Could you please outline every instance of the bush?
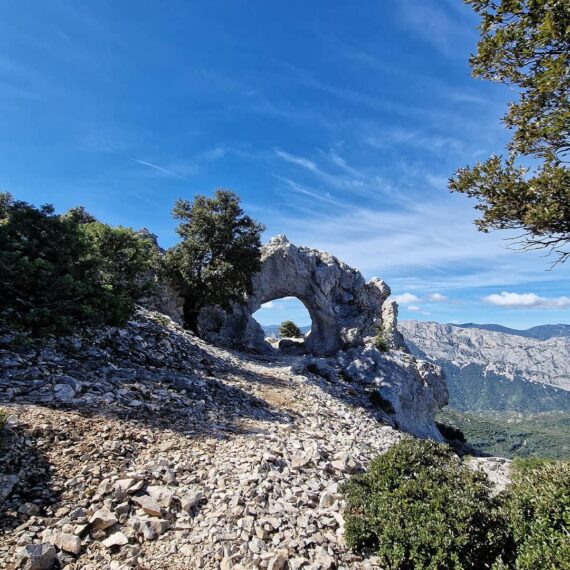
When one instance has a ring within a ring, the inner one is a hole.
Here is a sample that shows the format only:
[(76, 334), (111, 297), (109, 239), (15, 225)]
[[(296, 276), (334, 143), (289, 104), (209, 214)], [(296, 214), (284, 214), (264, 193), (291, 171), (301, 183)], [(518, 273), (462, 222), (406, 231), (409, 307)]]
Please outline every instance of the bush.
[(570, 463), (529, 459), (527, 460), (515, 460), (512, 467), (512, 481), (504, 496), (505, 508), (514, 549), (509, 561), (518, 570), (533, 570), (538, 568), (551, 569), (570, 569)]
[(225, 309), (251, 291), (251, 278), (260, 267), (260, 237), (264, 227), (245, 214), (240, 206), (240, 198), (233, 192), (226, 190), (216, 190), (214, 199), (200, 195), (196, 196), (193, 202), (178, 199), (173, 210), (174, 217), (180, 221), (176, 231), (183, 240), (167, 252), (166, 259), (167, 267), (182, 291), (184, 298), (184, 309), (186, 325), (192, 329), (196, 329), (198, 313), (204, 305), (218, 305)]
[(127, 228), (112, 228), (96, 221), (80, 207), (63, 215), (56, 215), (53, 206), (45, 205), (38, 208), (21, 201), (15, 201), (10, 194), (0, 194), (0, 296), (2, 303), (0, 310), (0, 324), (15, 330), (28, 332), (35, 336), (42, 336), (51, 333), (65, 333), (81, 325), (121, 324), (134, 313), (135, 301), (149, 288), (149, 279), (144, 277), (152, 265), (153, 243)]
[(455, 456), (449, 446), (430, 441), (404, 440), (373, 460), (367, 473), (352, 477), (341, 489), (348, 501), (345, 514), (347, 543), (350, 547), (360, 549), (374, 549), (387, 569), (443, 569), (451, 568), (474, 569), (489, 568), (501, 552), (505, 539), (504, 525), (496, 501), (491, 495), (489, 482), (484, 474), (472, 471)]
[(381, 352), (388, 352), (389, 350), (389, 345), (385, 338), (383, 331), (379, 328), (375, 337), (374, 342), (375, 347)]
[(294, 322), (290, 320), (286, 320), (281, 323), (279, 330), (279, 336), (282, 338), (302, 338), (303, 334), (299, 328)]

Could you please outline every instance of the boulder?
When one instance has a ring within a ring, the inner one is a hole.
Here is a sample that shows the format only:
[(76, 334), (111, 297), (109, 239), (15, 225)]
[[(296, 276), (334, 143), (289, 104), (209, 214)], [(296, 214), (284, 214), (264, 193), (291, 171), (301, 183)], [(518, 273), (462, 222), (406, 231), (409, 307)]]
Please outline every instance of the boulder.
[(437, 441), (444, 441), (434, 422), (434, 416), (448, 401), (448, 390), (443, 374), (438, 366), (415, 358), (406, 352), (398, 350), (384, 353), (371, 346), (361, 348), (354, 348), (338, 354), (335, 360), (347, 379), (368, 387), (378, 395), (372, 400), (385, 412), (398, 428), (421, 438), (431, 438)]
[(56, 553), (54, 548), (51, 544), (44, 543), (40, 544), (28, 544), (19, 552), (20, 562), (20, 567), (26, 570), (49, 570), (54, 567), (56, 560)]
[(89, 521), (89, 525), (90, 524), (94, 530), (103, 530), (112, 526), (118, 522), (117, 517), (106, 507), (102, 507), (93, 514)]
[(103, 546), (110, 549), (111, 548), (119, 546), (119, 547), (128, 544), (129, 540), (122, 532), (119, 531), (114, 533), (107, 538), (102, 542)]

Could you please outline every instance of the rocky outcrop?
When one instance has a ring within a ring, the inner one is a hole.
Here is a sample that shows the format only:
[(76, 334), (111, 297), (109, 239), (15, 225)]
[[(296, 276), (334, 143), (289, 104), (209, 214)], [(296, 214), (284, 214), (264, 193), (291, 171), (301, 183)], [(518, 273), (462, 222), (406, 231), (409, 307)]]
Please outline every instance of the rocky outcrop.
[(370, 346), (350, 349), (339, 353), (332, 358), (317, 358), (308, 356), (297, 361), (294, 366), (294, 370), (305, 373), (315, 373), (327, 379), (336, 379), (341, 377), (356, 389), (364, 390), (373, 404), (383, 413), (386, 422), (396, 428), (413, 434), (418, 437), (431, 438), (440, 441), (444, 440), (434, 424), (434, 414), (447, 404), (447, 387), (439, 367), (424, 361), (419, 361), (405, 351), (392, 351), (384, 353)]
[[(262, 248), (260, 271), (253, 277), (252, 292), (242, 303), (234, 305), (229, 313), (217, 307), (208, 307), (202, 310), (199, 319), (199, 335), (217, 345), (243, 348), (275, 356), (276, 351), (265, 339), (265, 333), (253, 316), (263, 303), (287, 296), (296, 296), (306, 305), (312, 320), (312, 329), (303, 341), (283, 338), (277, 345), (280, 353), (290, 356), (311, 353), (320, 358), (308, 357), (297, 362), (296, 371), (327, 370), (325, 376), (341, 376), (372, 394), (390, 410), (384, 419), (391, 425), (420, 437), (441, 438), (433, 419), (435, 413), (447, 403), (447, 387), (438, 367), (415, 359), (406, 352), (403, 338), (397, 328), (398, 304), (390, 298), (389, 286), (377, 277), (366, 283), (362, 274), (328, 253), (291, 244), (285, 236), (277, 236)], [(379, 329), (389, 353), (381, 353), (373, 344)], [(158, 308), (169, 306), (167, 294)]]
[(367, 283), (359, 271), (355, 270), (328, 253), (291, 244), (285, 236), (277, 236), (262, 248), (261, 269), (253, 278), (252, 293), (240, 304), (235, 304), (230, 312), (225, 312), (216, 307), (209, 307), (202, 310), (199, 319), (199, 332), (202, 337), (222, 345), (252, 349), (262, 353), (270, 352), (272, 348), (265, 340), (264, 332), (253, 316), (263, 303), (289, 296), (296, 297), (304, 303), (312, 319), (312, 329), (306, 340), (306, 350), (316, 355), (332, 355), (340, 350), (360, 346), (375, 336), (379, 328), (383, 330), (387, 342), (392, 346), (398, 346), (401, 341), (396, 329), (396, 307), (390, 304), (385, 307), (386, 300), (390, 294), (390, 289), (385, 282), (376, 277)]

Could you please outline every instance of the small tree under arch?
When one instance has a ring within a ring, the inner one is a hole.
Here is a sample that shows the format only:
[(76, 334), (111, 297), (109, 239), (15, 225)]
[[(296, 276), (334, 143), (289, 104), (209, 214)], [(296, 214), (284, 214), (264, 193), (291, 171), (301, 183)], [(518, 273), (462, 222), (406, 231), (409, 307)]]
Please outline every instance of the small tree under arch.
[(282, 322), (279, 329), (279, 333), (280, 337), (293, 338), (302, 338), (303, 334), (299, 328), (292, 320), (287, 320)]

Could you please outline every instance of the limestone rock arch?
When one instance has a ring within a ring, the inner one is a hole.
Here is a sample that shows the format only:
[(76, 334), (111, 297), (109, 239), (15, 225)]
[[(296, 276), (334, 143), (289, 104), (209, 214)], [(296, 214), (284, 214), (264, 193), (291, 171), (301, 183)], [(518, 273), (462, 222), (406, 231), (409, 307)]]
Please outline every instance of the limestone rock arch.
[(201, 311), (198, 324), (200, 335), (207, 339), (224, 345), (250, 349), (260, 352), (268, 352), (274, 349), (264, 340), (263, 329), (252, 316), (264, 303), (288, 296), (297, 297), (306, 307), (312, 319), (312, 329), (306, 341), (307, 350), (316, 355), (332, 355), (339, 351), (362, 345), (366, 338), (375, 336), (378, 328), (382, 328), (386, 340), (393, 345), (402, 345), (396, 329), (397, 305), (391, 301), (386, 301), (390, 294), (389, 286), (377, 277), (366, 283), (362, 274), (328, 253), (305, 247), (294, 246), (285, 236), (277, 236), (262, 248), (262, 262), (260, 271), (252, 278), (252, 294), (246, 297), (243, 303), (234, 304), (231, 311), (226, 312), (217, 307), (207, 307)]

